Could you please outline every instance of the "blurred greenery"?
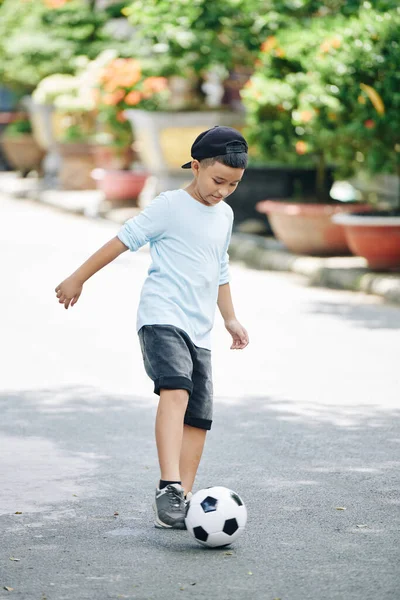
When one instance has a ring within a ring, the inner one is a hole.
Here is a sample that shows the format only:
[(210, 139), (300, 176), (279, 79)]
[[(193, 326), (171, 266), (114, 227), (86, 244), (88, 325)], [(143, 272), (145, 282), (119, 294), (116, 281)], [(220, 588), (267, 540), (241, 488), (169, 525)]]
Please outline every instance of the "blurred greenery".
[[(347, 16), (357, 14), (363, 3), (359, 0), (327, 0), (323, 2), (315, 0), (175, 0), (132, 0), (123, 11), (137, 30), (136, 34), (141, 41), (140, 51), (146, 55), (153, 53), (157, 55), (163, 67), (163, 75), (194, 73), (198, 75), (203, 71), (217, 65), (223, 65), (229, 70), (239, 65), (253, 65), (255, 56), (265, 38), (279, 30), (295, 28), (301, 19), (303, 28), (314, 17), (330, 17), (340, 14)], [(380, 12), (398, 6), (394, 0), (376, 0), (369, 3)]]
[(17, 137), (21, 135), (30, 134), (32, 133), (32, 128), (31, 123), (29, 119), (17, 119), (8, 125), (5, 129), (4, 133), (8, 136)]
[(141, 51), (145, 54), (153, 53), (157, 56), (163, 69), (164, 75), (199, 75), (201, 71), (216, 65), (223, 65), (229, 69), (236, 64), (252, 64), (252, 54), (258, 50), (260, 30), (264, 25), (259, 16), (260, 10), (255, 10), (255, 0), (177, 0), (173, 2), (166, 0), (133, 0), (124, 11), (137, 30), (137, 35), (142, 42)]
[(347, 12), (351, 8), (350, 16), (337, 12), (319, 17), (300, 19), (289, 27), (282, 27), (264, 40), (256, 64), (255, 72), (242, 93), (247, 113), (248, 127), (247, 132), (254, 156), (263, 161), (304, 165), (317, 164), (322, 168), (327, 162), (336, 166), (337, 175), (348, 176), (362, 169), (374, 173), (381, 172), (396, 173), (399, 169), (400, 93), (400, 57), (398, 35), (400, 28), (400, 9), (393, 7), (393, 2), (363, 2), (360, 7), (346, 5)]
[[(155, 111), (168, 102), (166, 86), (157, 77), (182, 76), (191, 80), (198, 90), (207, 72), (217, 66), (220, 73), (248, 72), (253, 74), (241, 93), (247, 114), (247, 132), (254, 161), (305, 166), (317, 165), (322, 186), (326, 164), (335, 165), (338, 175), (347, 176), (361, 169), (371, 172), (399, 172), (400, 140), (400, 49), (399, 44), (400, 10), (397, 0), (119, 0), (98, 9), (95, 0), (0, 0), (0, 82), (21, 94), (30, 93), (49, 75), (78, 75), (85, 61), (90, 64), (106, 50), (116, 53), (108, 75), (138, 59), (143, 77), (134, 83), (113, 77), (98, 87), (97, 97), (75, 91), (63, 100), (65, 111), (78, 112), (86, 101), (94, 102), (99, 121), (122, 147), (131, 135), (122, 111), (133, 106)], [(116, 17), (127, 18), (135, 30), (131, 40), (116, 39), (107, 25)], [(93, 85), (79, 81), (78, 86), (92, 91)], [(77, 135), (76, 127), (69, 132), (72, 137)]]
[(86, 0), (72, 0), (52, 9), (44, 0), (4, 0), (0, 6), (0, 82), (21, 94), (31, 92), (43, 78), (54, 73), (75, 73), (75, 59), (80, 56), (94, 58), (103, 50), (111, 46), (124, 53), (126, 44), (122, 41), (116, 40), (105, 31), (105, 26), (110, 16), (106, 10), (94, 10)]

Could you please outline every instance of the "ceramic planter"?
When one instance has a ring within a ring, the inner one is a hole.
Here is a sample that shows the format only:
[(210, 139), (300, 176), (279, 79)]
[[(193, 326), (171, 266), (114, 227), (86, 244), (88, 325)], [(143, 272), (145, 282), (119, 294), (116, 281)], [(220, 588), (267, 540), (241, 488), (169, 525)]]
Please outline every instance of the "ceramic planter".
[(372, 215), (338, 215), (333, 218), (334, 222), (342, 228), (347, 240), (349, 246), (353, 254), (364, 257), (367, 261), (370, 268), (378, 270), (400, 269), (400, 216), (379, 216), (371, 214)]
[(356, 204), (326, 204), (291, 202), (265, 200), (256, 204), (257, 210), (268, 215), (269, 221), (276, 237), (293, 253), (322, 256), (351, 254), (345, 234), (341, 226), (331, 221), (334, 214), (358, 211), (369, 211), (371, 206)]
[(112, 207), (133, 206), (138, 206), (138, 198), (143, 188), (148, 177), (148, 173), (142, 172), (138, 172), (127, 170), (110, 170), (96, 169), (93, 174), (96, 181), (98, 189), (103, 191), (105, 199)]
[[(312, 196), (315, 192), (316, 169), (310, 168), (301, 168), (289, 166), (263, 166), (250, 166), (246, 169), (240, 184), (233, 194), (227, 198), (227, 202), (233, 209), (235, 216), (234, 226), (243, 231), (243, 223), (250, 223), (254, 221), (260, 226), (260, 233), (263, 229), (269, 236), (273, 233), (270, 226), (267, 214), (256, 210), (256, 203), (270, 198), (277, 199), (286, 199), (291, 198), (299, 186), (305, 196)], [(328, 193), (333, 183), (333, 169), (327, 169), (326, 186)]]
[(10, 166), (21, 172), (23, 176), (27, 175), (31, 170), (41, 171), (41, 164), (46, 152), (37, 144), (34, 138), (31, 134), (23, 134), (16, 136), (8, 136), (7, 134), (3, 134), (1, 141), (2, 150)]
[(214, 110), (206, 111), (175, 112), (149, 111), (134, 109), (124, 111), (132, 126), (135, 142), (141, 161), (147, 170), (156, 177), (156, 193), (170, 189), (183, 187), (191, 181), (191, 172), (180, 168), (182, 164), (190, 160), (190, 149), (195, 138), (203, 131), (218, 125), (230, 126), (240, 129), (244, 124), (244, 118), (242, 114), (229, 111), (218, 111)]

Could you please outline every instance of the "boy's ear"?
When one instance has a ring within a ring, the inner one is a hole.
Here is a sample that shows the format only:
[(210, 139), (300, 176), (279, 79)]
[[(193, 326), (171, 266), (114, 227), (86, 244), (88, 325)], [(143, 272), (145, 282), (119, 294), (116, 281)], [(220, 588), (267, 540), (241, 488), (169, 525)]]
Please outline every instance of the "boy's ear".
[(199, 172), (200, 168), (200, 163), (197, 159), (193, 159), (192, 162), (191, 168), (194, 175), (197, 176)]

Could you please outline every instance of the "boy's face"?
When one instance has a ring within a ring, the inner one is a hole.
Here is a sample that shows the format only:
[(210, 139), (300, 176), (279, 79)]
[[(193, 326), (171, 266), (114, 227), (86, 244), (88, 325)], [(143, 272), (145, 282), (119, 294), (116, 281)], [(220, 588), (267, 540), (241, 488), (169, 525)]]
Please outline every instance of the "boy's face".
[(226, 198), (235, 191), (244, 173), (244, 169), (229, 167), (218, 162), (208, 166), (201, 165), (199, 161), (193, 159), (192, 166), (192, 170), (195, 176), (196, 190), (200, 201), (208, 206), (214, 206)]

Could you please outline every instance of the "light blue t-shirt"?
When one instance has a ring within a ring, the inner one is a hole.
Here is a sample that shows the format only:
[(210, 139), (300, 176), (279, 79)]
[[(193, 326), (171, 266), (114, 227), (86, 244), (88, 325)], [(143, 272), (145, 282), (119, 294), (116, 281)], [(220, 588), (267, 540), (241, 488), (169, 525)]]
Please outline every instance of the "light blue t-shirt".
[(149, 242), (152, 262), (142, 290), (137, 318), (137, 331), (144, 325), (156, 324), (173, 325), (185, 331), (196, 346), (209, 349), (211, 345), (210, 335), (214, 320), (219, 286), (229, 282), (228, 253), (233, 221), (233, 210), (223, 201), (211, 207), (202, 204), (196, 200), (185, 189), (164, 192), (156, 197), (138, 216), (127, 221), (118, 233), (118, 237), (132, 252)]

